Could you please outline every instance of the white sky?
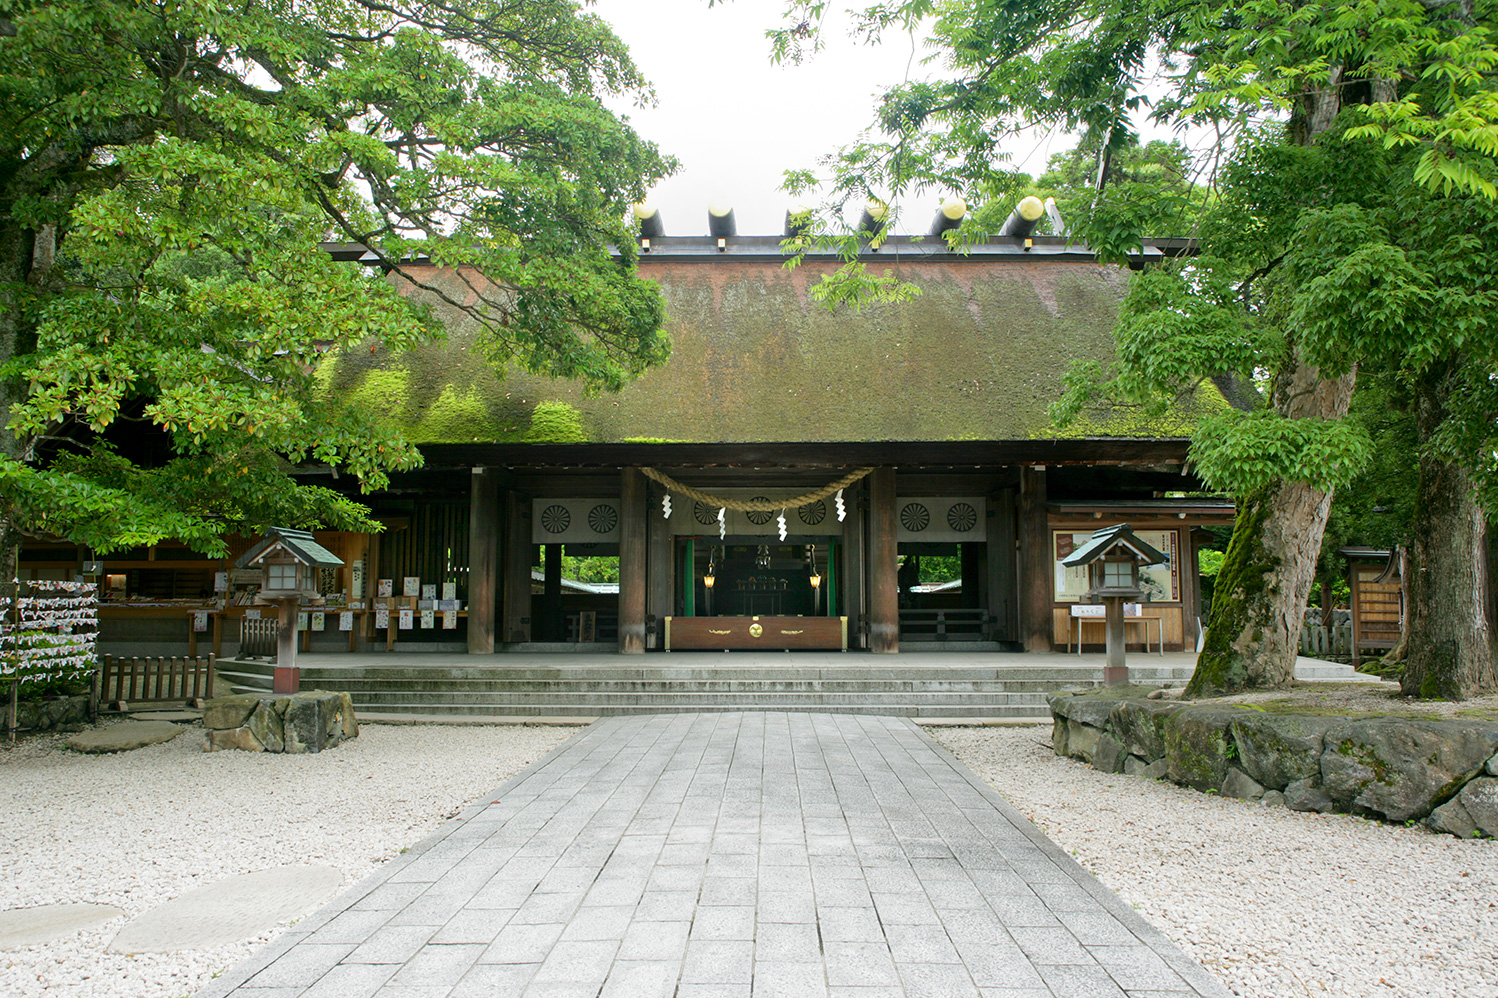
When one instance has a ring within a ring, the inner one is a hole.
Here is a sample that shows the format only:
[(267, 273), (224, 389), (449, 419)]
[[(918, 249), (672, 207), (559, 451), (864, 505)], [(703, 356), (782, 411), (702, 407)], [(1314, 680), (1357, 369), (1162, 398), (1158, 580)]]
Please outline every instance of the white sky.
[[(668, 235), (707, 235), (707, 204), (721, 198), (733, 204), (739, 234), (779, 235), (790, 198), (779, 190), (784, 169), (815, 169), (818, 157), (852, 141), (871, 118), (875, 93), (904, 79), (908, 67), (912, 80), (931, 75), (938, 67), (921, 65), (922, 48), (912, 55), (909, 43), (889, 37), (881, 46), (859, 46), (837, 27), (827, 35), (828, 47), (807, 65), (771, 66), (765, 30), (776, 22), (783, 5), (777, 0), (740, 0), (709, 9), (706, 0), (597, 0), (592, 9), (611, 24), (659, 95), (657, 107), (627, 109), (636, 130), (682, 162), (681, 171), (654, 188), (649, 202), (660, 208)], [(1041, 172), (1051, 151), (1069, 147), (1070, 138), (1038, 135), (1017, 141), (1010, 149), (1016, 167), (1033, 174)], [(933, 193), (929, 210), (908, 204), (898, 229), (924, 231), (941, 198)]]

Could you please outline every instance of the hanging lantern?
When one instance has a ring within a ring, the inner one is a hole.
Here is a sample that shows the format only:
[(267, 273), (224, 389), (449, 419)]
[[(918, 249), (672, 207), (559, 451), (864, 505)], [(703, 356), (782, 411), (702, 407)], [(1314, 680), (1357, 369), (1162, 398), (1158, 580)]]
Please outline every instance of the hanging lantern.
[(809, 553), (811, 573), (809, 578), (810, 584), (814, 590), (819, 588), (822, 581), (822, 577), (817, 567), (815, 557), (815, 545), (809, 545)]

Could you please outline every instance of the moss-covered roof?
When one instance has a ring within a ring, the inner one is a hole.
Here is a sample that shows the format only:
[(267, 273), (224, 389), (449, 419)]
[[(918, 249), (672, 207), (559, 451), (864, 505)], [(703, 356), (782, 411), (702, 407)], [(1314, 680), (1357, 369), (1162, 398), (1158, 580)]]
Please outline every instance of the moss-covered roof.
[[(1072, 360), (1112, 356), (1111, 327), (1129, 278), (1129, 271), (1074, 258), (981, 260), (956, 257), (890, 262), (901, 278), (919, 285), (924, 293), (908, 303), (832, 313), (810, 301), (806, 290), (834, 265), (814, 262), (788, 272), (774, 260), (642, 258), (640, 275), (659, 283), (668, 307), (672, 359), (615, 395), (588, 397), (580, 386), (522, 374), (496, 375), (477, 348), (474, 322), (456, 310), (435, 305), (448, 324), (448, 339), (399, 357), (362, 354), (337, 358), (323, 375), (329, 387), (399, 420), (418, 443), (523, 442), (683, 442), (1019, 440), (1057, 437), (1046, 413)], [(1186, 412), (1152, 424), (1120, 416), (1063, 435), (1165, 437), (1187, 434), (1198, 413)], [(437, 283), (452, 281), (455, 296), (464, 297), (456, 277), (433, 271), (423, 277)]]

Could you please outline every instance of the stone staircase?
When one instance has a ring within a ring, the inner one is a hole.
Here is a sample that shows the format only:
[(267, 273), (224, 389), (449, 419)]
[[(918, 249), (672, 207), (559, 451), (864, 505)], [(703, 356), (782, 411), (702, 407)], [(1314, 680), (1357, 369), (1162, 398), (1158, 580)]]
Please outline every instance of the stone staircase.
[[(1064, 656), (1047, 656), (1043, 664), (1026, 655), (901, 656), (883, 662), (867, 656), (820, 656), (806, 661), (787, 655), (650, 655), (619, 665), (619, 656), (594, 656), (581, 661), (553, 656), (495, 656), (476, 666), (472, 657), (452, 656), (458, 663), (378, 663), (379, 656), (361, 656), (359, 664), (302, 665), (301, 689), (331, 689), (351, 693), (359, 714), (588, 717), (610, 714), (732, 710), (772, 710), (873, 713), (938, 718), (1037, 719), (1049, 717), (1044, 695), (1058, 690), (1091, 688), (1102, 683), (1101, 663), (1082, 663)], [(270, 690), (271, 665), (230, 660), (219, 664), (219, 674), (247, 692)], [(1184, 684), (1192, 667), (1142, 659), (1130, 668), (1133, 681), (1142, 685)]]

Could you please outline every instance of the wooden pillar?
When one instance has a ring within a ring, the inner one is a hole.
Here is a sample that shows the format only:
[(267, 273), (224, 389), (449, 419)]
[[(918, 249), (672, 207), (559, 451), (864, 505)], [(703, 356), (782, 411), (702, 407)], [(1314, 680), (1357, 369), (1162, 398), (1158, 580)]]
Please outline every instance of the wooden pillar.
[(1106, 657), (1103, 673), (1104, 684), (1110, 686), (1128, 683), (1128, 671), (1126, 663), (1126, 641), (1123, 599), (1119, 597), (1106, 597), (1105, 601)]
[(1002, 642), (1016, 642), (1020, 640), (1017, 619), (1016, 497), (1014, 489), (1003, 489), (990, 497), (987, 537), (988, 581), (988, 612), (992, 619), (993, 639)]
[(491, 469), (475, 467), (471, 477), (469, 532), (469, 567), (467, 591), (467, 647), (470, 654), (487, 654), (495, 651), (495, 628), (498, 588), (498, 562), (500, 523), (500, 506), (497, 474)]
[(981, 545), (974, 543), (963, 543), (959, 545), (963, 604), (973, 608), (980, 608), (984, 605), (982, 601), (982, 569), (983, 553)]
[(620, 586), (618, 620), (619, 653), (638, 654), (645, 651), (645, 621), (648, 580), (646, 535), (647, 497), (646, 479), (638, 468), (626, 468), (621, 471), (619, 565)]
[[(652, 649), (663, 648), (664, 618), (674, 613), (675, 567), (673, 536), (670, 528), (671, 522), (662, 515), (660, 500), (665, 491), (652, 489), (646, 503), (646, 568), (648, 575), (646, 605), (646, 613), (654, 625), (647, 635), (647, 647)], [(679, 495), (673, 498), (673, 503), (681, 503), (683, 509), (689, 512), (688, 499)], [(689, 567), (687, 582), (689, 586), (694, 584)]]
[(1181, 584), (1183, 651), (1190, 652), (1195, 650), (1198, 633), (1198, 617), (1200, 612), (1201, 594), (1196, 528), (1183, 525), (1180, 537), (1184, 571), (1178, 571)]
[(897, 582), (896, 477), (893, 467), (875, 468), (869, 476), (868, 528), (869, 532), (869, 649), (876, 653), (897, 653), (899, 649), (899, 623)]
[(1019, 538), (1020, 568), (1018, 588), (1021, 632), (1026, 652), (1048, 652), (1053, 650), (1053, 631), (1052, 594), (1054, 569), (1046, 507), (1047, 495), (1045, 466), (1023, 466), (1021, 470), (1018, 526)]
[(501, 558), (503, 569), (502, 622), (501, 632), (505, 643), (520, 643), (531, 641), (532, 547), (528, 501), (518, 493), (506, 492), (504, 499), (504, 534)]
[(299, 692), (299, 670), (296, 666), (296, 651), (297, 627), (300, 609), (300, 600), (296, 598), (278, 600), (278, 640), (276, 664), (273, 670), (273, 692), (277, 694), (293, 694)]
[(850, 630), (849, 644), (851, 648), (865, 648), (867, 644), (863, 625), (867, 623), (866, 564), (866, 489), (861, 481), (844, 492), (844, 500), (847, 513), (842, 525), (842, 552), (844, 572), (842, 582), (844, 614), (849, 618)]
[(540, 626), (537, 630), (539, 639), (550, 642), (560, 642), (565, 640), (565, 628), (562, 618), (561, 591), (562, 565), (562, 545), (558, 543), (544, 544), (544, 575), (542, 609)]

